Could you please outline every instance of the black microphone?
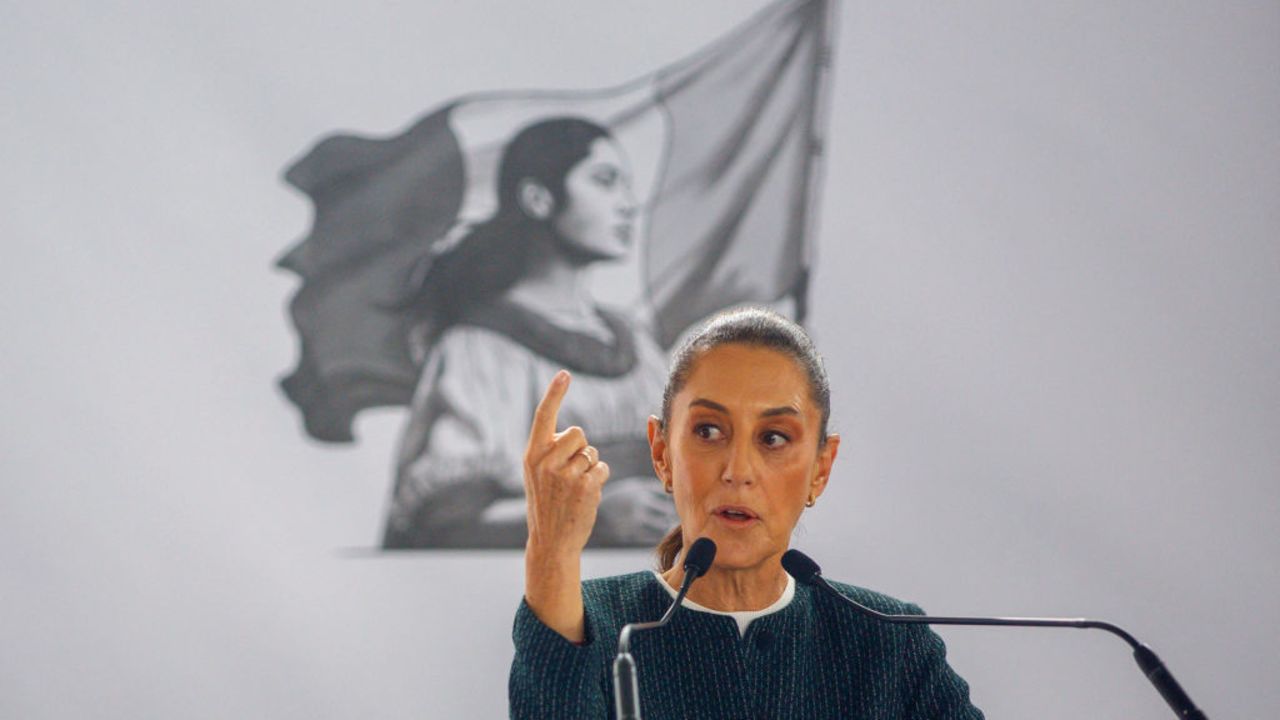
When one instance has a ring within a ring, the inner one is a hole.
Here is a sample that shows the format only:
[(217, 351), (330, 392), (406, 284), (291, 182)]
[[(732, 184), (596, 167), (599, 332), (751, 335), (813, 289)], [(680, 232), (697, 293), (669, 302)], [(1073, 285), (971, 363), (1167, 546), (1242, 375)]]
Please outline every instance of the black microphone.
[(799, 582), (811, 585), (839, 599), (861, 613), (889, 623), (956, 625), (1089, 628), (1105, 630), (1119, 637), (1131, 646), (1136, 661), (1144, 674), (1174, 711), (1177, 717), (1187, 720), (1207, 720), (1207, 716), (1196, 706), (1155, 653), (1150, 648), (1136, 640), (1130, 633), (1111, 623), (1080, 618), (973, 617), (957, 617), (887, 614), (862, 605), (838, 591), (824, 579), (816, 562), (798, 550), (792, 549), (783, 554), (781, 561), (784, 569)]
[(670, 621), (694, 581), (710, 569), (716, 553), (716, 545), (712, 540), (703, 537), (694, 541), (686, 553), (683, 566), (684, 574), (682, 585), (673, 603), (662, 617), (657, 621), (626, 624), (619, 634), (618, 652), (613, 665), (615, 707), (618, 720), (640, 720), (637, 671), (635, 661), (629, 651), (631, 636), (634, 631), (651, 629), (661, 627)]

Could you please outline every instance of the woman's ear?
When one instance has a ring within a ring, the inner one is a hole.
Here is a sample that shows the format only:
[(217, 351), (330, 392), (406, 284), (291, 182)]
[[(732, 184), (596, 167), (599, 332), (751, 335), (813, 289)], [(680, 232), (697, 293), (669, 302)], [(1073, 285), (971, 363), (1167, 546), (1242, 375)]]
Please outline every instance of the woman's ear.
[(811, 482), (811, 496), (817, 498), (824, 492), (829, 480), (831, 471), (837, 455), (841, 437), (833, 433), (828, 435), (825, 442), (819, 449), (817, 466)]
[(517, 200), (524, 213), (535, 220), (549, 220), (554, 212), (555, 200), (549, 189), (539, 181), (531, 178), (523, 178), (517, 186)]
[(649, 416), (647, 430), (651, 453), (651, 458), (655, 473), (666, 487), (672, 484), (669, 448), (661, 420), (655, 416)]

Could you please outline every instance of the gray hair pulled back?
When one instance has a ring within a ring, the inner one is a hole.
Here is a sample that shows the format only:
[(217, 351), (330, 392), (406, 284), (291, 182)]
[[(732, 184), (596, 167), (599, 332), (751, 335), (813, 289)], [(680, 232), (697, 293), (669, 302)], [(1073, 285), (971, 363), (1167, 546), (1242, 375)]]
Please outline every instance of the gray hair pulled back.
[(675, 352), (664, 391), (661, 416), (664, 428), (669, 424), (674, 397), (683, 389), (698, 358), (707, 351), (723, 345), (735, 344), (774, 350), (790, 357), (805, 371), (809, 382), (811, 398), (821, 415), (821, 441), (825, 441), (830, 414), (830, 385), (823, 361), (812, 341), (801, 326), (772, 310), (756, 307), (747, 307), (723, 312), (713, 316), (688, 335)]

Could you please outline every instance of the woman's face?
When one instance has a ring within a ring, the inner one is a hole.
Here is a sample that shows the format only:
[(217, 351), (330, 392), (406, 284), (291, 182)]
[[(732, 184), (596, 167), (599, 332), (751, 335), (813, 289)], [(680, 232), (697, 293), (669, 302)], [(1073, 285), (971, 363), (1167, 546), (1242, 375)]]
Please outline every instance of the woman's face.
[(656, 418), (650, 420), (650, 438), (655, 468), (664, 482), (671, 484), (686, 546), (705, 535), (717, 543), (716, 567), (728, 569), (749, 569), (780, 556), (788, 547), (791, 535), (809, 497), (816, 497), (824, 491), (840, 439), (833, 435), (820, 446), (821, 413), (811, 398), (807, 374), (790, 356), (773, 350), (731, 343), (709, 350), (696, 360), (684, 388), (672, 399), (670, 425), (661, 433)]
[(632, 180), (628, 164), (617, 142), (607, 138), (598, 138), (593, 142), (589, 155), (572, 167), (565, 179), (566, 205), (553, 219), (555, 231), (571, 248), (593, 259), (614, 259), (625, 255), (631, 244), (637, 207), (631, 184)]

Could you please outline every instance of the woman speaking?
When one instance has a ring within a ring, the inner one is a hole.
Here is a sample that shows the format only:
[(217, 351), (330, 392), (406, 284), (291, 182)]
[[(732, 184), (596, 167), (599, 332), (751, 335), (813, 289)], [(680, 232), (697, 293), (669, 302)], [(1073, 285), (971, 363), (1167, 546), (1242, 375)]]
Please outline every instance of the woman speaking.
[[(801, 328), (773, 312), (752, 309), (720, 314), (693, 332), (675, 354), (662, 399), (661, 418), (649, 418), (648, 435), (655, 474), (673, 499), (680, 523), (658, 546), (659, 571), (580, 581), (580, 556), (592, 530), (609, 467), (579, 427), (557, 431), (557, 411), (571, 384), (568, 372), (556, 374), (534, 414), (524, 464), (528, 522), (525, 596), (514, 621), (515, 654), (510, 677), (510, 711), (512, 718), (600, 718), (613, 716), (611, 666), (619, 630), (627, 623), (658, 619), (670, 605), (685, 577), (679, 560), (696, 538), (707, 537), (718, 546), (712, 566), (684, 598), (684, 609), (664, 628), (638, 636), (631, 649), (639, 671), (639, 692), (645, 718), (840, 718), (929, 720), (984, 717), (970, 704), (967, 684), (947, 666), (942, 639), (922, 625), (888, 625), (860, 615), (788, 576), (780, 561), (802, 512), (815, 504), (825, 488), (839, 447), (839, 436), (827, 433), (831, 392), (821, 358)], [(837, 583), (839, 591), (884, 613), (920, 613), (918, 607), (863, 589)]]

